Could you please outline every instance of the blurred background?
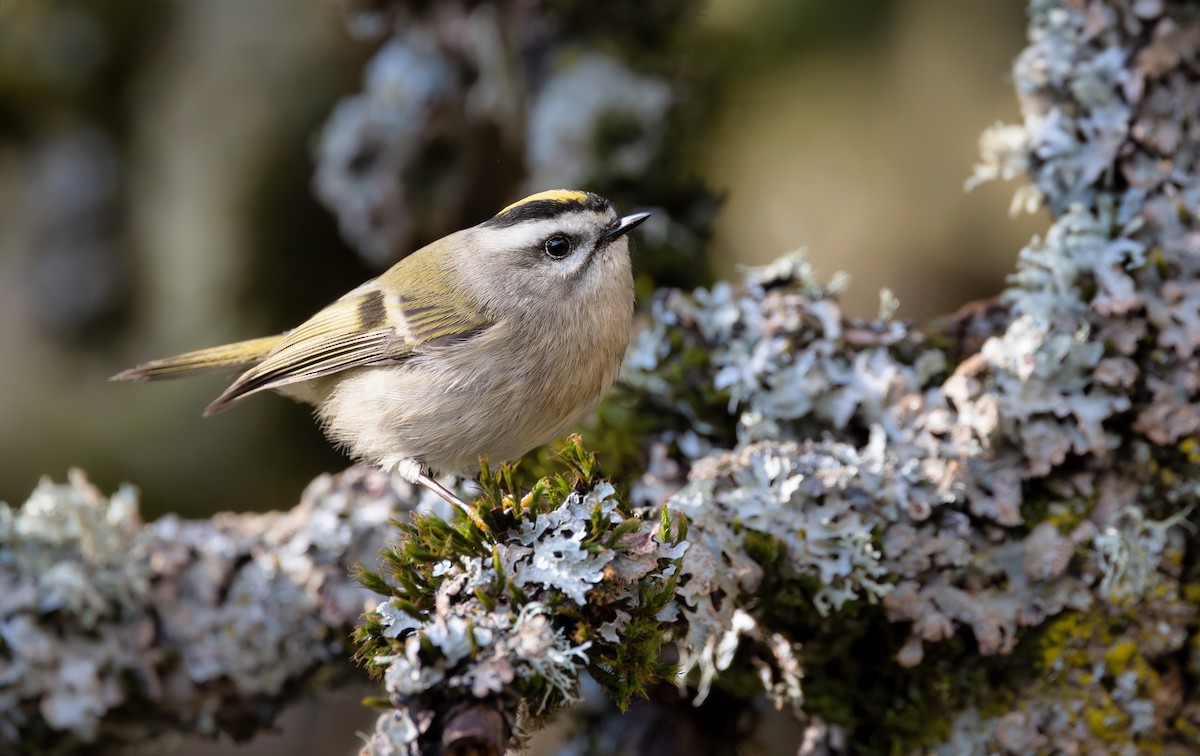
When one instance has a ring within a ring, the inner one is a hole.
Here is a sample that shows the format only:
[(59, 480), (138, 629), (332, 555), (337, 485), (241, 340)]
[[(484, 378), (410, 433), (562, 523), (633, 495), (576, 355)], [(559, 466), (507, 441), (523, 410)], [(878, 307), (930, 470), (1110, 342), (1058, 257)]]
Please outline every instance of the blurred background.
[[(658, 3), (397, 3), (384, 0), (0, 0), (0, 500), (21, 503), (42, 474), (59, 478), (78, 465), (105, 491), (126, 480), (139, 486), (146, 515), (289, 507), (310, 478), (348, 463), (325, 443), (305, 408), (274, 396), (255, 397), (231, 412), (203, 420), (199, 413), (226, 383), (220, 376), (144, 386), (106, 383), (107, 376), (146, 359), (286, 329), (424, 242), (482, 219), (528, 191), (575, 183), (613, 195), (623, 210), (655, 208), (638, 253), (640, 293), (658, 284), (697, 285), (804, 246), (823, 277), (845, 270), (854, 282), (844, 298), (851, 315), (875, 316), (882, 285), (899, 296), (901, 317), (921, 321), (998, 292), (1019, 250), (1044, 224), (1043, 217), (1008, 217), (1012, 186), (964, 190), (984, 127), (1018, 117), (1007, 68), (1023, 44), (1023, 3), (943, 0), (668, 0)], [(331, 742), (354, 745), (338, 731)]]

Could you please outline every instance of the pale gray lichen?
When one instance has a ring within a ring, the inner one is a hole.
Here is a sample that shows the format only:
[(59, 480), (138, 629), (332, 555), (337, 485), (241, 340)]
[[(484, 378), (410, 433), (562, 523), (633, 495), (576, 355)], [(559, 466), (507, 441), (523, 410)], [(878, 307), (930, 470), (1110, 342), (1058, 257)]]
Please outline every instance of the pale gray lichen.
[[(683, 421), (650, 441), (650, 465), (632, 490), (641, 501), (684, 508), (709, 479), (736, 495), (757, 486), (747, 454), (782, 453), (797, 442), (814, 455), (793, 505), (800, 511), (852, 512), (856, 531), (870, 538), (828, 541), (835, 565), (870, 564), (867, 580), (893, 588), (880, 598), (889, 620), (907, 628), (908, 636), (892, 653), (907, 668), (922, 665), (932, 645), (969, 631), (981, 655), (1013, 653), (1028, 627), (1057, 627), (1065, 612), (1104, 613), (1161, 602), (1164, 616), (1193, 616), (1198, 608), (1181, 600), (1178, 566), (1164, 555), (1187, 538), (1185, 514), (1198, 497), (1195, 484), (1163, 464), (1196, 465), (1194, 435), (1200, 426), (1200, 246), (1195, 229), (1200, 206), (1200, 131), (1200, 101), (1188, 63), (1200, 49), (1200, 20), (1177, 6), (1038, 1), (1031, 8), (1031, 46), (1018, 61), (1015, 74), (1026, 123), (991, 131), (977, 180), (1032, 173), (1034, 193), (1056, 216), (1048, 232), (1022, 251), (1008, 289), (991, 308), (964, 311), (949, 333), (971, 339), (961, 353), (896, 321), (854, 322), (842, 318), (833, 287), (821, 287), (798, 256), (748, 274), (740, 290), (725, 283), (692, 293), (660, 292), (626, 365), (625, 382)], [(679, 596), (708, 631), (689, 626), (683, 653), (702, 691), (711, 685), (733, 639), (771, 626), (771, 617), (744, 613), (765, 576), (739, 529), (750, 528), (734, 505), (722, 516), (711, 495), (698, 507)], [(1073, 737), (1140, 738), (1165, 731), (1162, 710), (1145, 707), (1145, 674), (1135, 697), (1128, 674), (1114, 677), (1116, 732), (1072, 725)], [(838, 606), (822, 595), (853, 601), (872, 594), (869, 581), (844, 595), (836, 572), (801, 562), (817, 582), (808, 596), (815, 614), (837, 616)], [(1170, 653), (1186, 641), (1185, 631), (1157, 633), (1154, 648)], [(758, 524), (780, 545), (795, 537), (783, 521)], [(1014, 715), (987, 724), (1007, 728), (1019, 719), (1047, 732), (1054, 722)], [(743, 596), (728, 605), (696, 615), (706, 596)], [(835, 483), (841, 473), (854, 482), (840, 490)], [(705, 566), (706, 548), (721, 557)], [(705, 530), (728, 530), (710, 542)], [(1011, 743), (1043, 742), (1013, 735)], [(794, 569), (796, 554), (780, 566)]]
[[(500, 693), (517, 677), (540, 675), (550, 684), (545, 695), (558, 694), (568, 701), (572, 700), (577, 666), (586, 663), (589, 642), (573, 645), (549, 623), (547, 608), (536, 601), (524, 605), (515, 617), (506, 611), (476, 615), (450, 614), (452, 605), (448, 598), (439, 603), (439, 615), (432, 622), (418, 624), (405, 634), (403, 654), (377, 656), (372, 663), (384, 668), (384, 681), (388, 692), (400, 699), (410, 698), (427, 692), (439, 684), (468, 688), (473, 696), (483, 699)], [(473, 662), (462, 671), (453, 672), (468, 657)]]
[[(602, 175), (609, 181), (634, 178), (648, 170), (652, 160), (661, 152), (666, 118), (675, 98), (670, 84), (665, 80), (633, 72), (625, 64), (609, 55), (586, 51), (560, 55), (558, 69), (539, 90), (530, 107), (526, 137), (526, 151), (529, 176), (525, 181), (526, 190), (532, 193), (548, 186), (582, 186)], [(621, 128), (622, 138), (606, 144), (604, 129)]]
[[(480, 553), (449, 555), (429, 565), (427, 579), (406, 556), (392, 566), (400, 581), (416, 580), (418, 593), (402, 588), (375, 608), (376, 630), (367, 625), (365, 640), (373, 650), (369, 662), (381, 672), (394, 710), (384, 714), (364, 753), (420, 753), (445, 725), (449, 711), (470, 701), (491, 702), (511, 725), (522, 711), (535, 718), (577, 700), (578, 680), (585, 668), (619, 677), (632, 671), (612, 668), (609, 662), (635, 615), (660, 623), (670, 620), (644, 616), (649, 597), (668, 586), (689, 543), (664, 540), (658, 520), (631, 518), (618, 501), (612, 484), (600, 481), (588, 490), (569, 492), (558, 506), (541, 510), (530, 496), (523, 506), (532, 506)], [(425, 547), (410, 541), (407, 547), (415, 558), (427, 559)], [(421, 534), (421, 522), (408, 531), (410, 540)], [(447, 543), (443, 536), (431, 536), (427, 543)]]
[[(688, 297), (672, 292), (656, 299), (653, 322), (636, 344), (626, 379), (649, 393), (664, 388), (657, 367), (679, 362), (679, 352), (704, 346), (708, 381), (726, 392), (719, 405), (710, 397), (673, 387), (663, 393), (692, 428), (660, 437), (647, 475), (634, 490), (643, 497), (668, 495), (668, 506), (691, 517), (694, 546), (684, 560), (678, 597), (687, 630), (680, 642), (681, 661), (701, 700), (747, 638), (759, 645), (772, 627), (746, 611), (763, 579), (762, 567), (745, 548), (747, 533), (765, 534), (787, 548), (788, 559), (773, 565), (773, 577), (810, 574), (819, 586), (809, 597), (817, 614), (837, 613), (847, 601), (880, 597), (891, 621), (909, 623), (910, 637), (896, 655), (905, 667), (922, 664), (926, 644), (947, 640), (968, 627), (983, 655), (1012, 653), (1024, 628), (1042, 624), (1067, 610), (1090, 611), (1119, 564), (1143, 565), (1143, 575), (1159, 575), (1159, 560), (1108, 557), (1109, 532), (1138, 495), (1103, 470), (1120, 438), (1106, 424), (1134, 407), (1127, 393), (1132, 363), (1105, 357), (1091, 328), (1106, 317), (1127, 287), (1097, 285), (1093, 308), (1075, 299), (1097, 263), (1113, 276), (1127, 275), (1124, 264), (1140, 265), (1141, 246), (1102, 238), (1094, 218), (1075, 210), (1025, 256), (1009, 296), (1010, 325), (938, 386), (945, 357), (898, 324), (861, 325), (842, 321), (835, 301), (809, 281), (783, 280), (752, 270), (742, 292), (723, 286)], [(1020, 528), (1026, 522), (1024, 482), (1039, 479), (1063, 511), (1078, 512), (1079, 527), (1063, 534), (1050, 523), (1037, 524), (1029, 534), (974, 526), (970, 517), (983, 517), (1004, 528)], [(718, 411), (736, 411), (738, 450), (719, 453)], [(770, 397), (810, 386), (816, 394), (782, 412)], [(1097, 468), (1055, 475), (1074, 457), (1097, 460)], [(1165, 495), (1185, 503), (1195, 492), (1176, 483)], [(821, 442), (780, 441), (810, 434), (818, 427), (828, 436)], [(1090, 506), (1086, 500), (1106, 491), (1118, 505)], [(764, 668), (781, 662), (753, 651), (751, 664)], [(1152, 583), (1138, 579), (1135, 594), (1144, 598)], [(804, 271), (795, 258), (776, 270)], [(765, 428), (770, 441), (756, 441), (755, 428)], [(1079, 548), (1090, 555), (1070, 568)], [(1118, 546), (1141, 542), (1112, 536)], [(679, 479), (690, 463), (689, 483)]]
[(331, 115), (322, 135), (313, 186), (316, 196), (336, 211), (343, 236), (368, 260), (378, 264), (396, 259), (410, 242), (413, 231), (413, 206), (403, 171), (437, 141), (438, 125), (456, 119), (460, 114), (454, 103), (461, 94), (453, 64), (428, 32), (418, 28), (388, 41), (366, 68), (364, 93), (341, 100)]
[[(627, 9), (596, 11), (597, 24), (562, 23), (580, 10), (544, 4), (493, 2), (423, 8), (351, 8), (350, 25), (354, 34), (392, 33), (367, 66), (363, 92), (342, 99), (323, 128), (314, 183), (317, 197), (337, 215), (342, 234), (367, 261), (379, 267), (411, 252), (415, 239), (445, 235), (476, 214), (481, 198), (505, 204), (523, 187), (527, 194), (562, 186), (611, 192), (646, 174), (674, 145), (665, 137), (671, 115), (679, 107), (680, 80), (640, 69), (612, 53), (611, 37), (602, 24), (622, 15), (641, 20)], [(677, 206), (656, 209), (656, 217), (645, 227), (655, 246), (684, 249), (698, 258), (701, 242), (694, 226), (708, 222), (709, 211), (694, 212), (704, 197), (695, 189), (668, 195)], [(669, 218), (688, 210), (690, 224)]]
[[(106, 499), (76, 471), (65, 485), (44, 480), (21, 508), (0, 504), (0, 746), (25, 748), (98, 747), (116, 742), (144, 741), (173, 730), (213, 736), (222, 731), (244, 738), (304, 687), (302, 681), (317, 670), (341, 667), (346, 633), (363, 608), (367, 594), (350, 579), (349, 566), (372, 555), (382, 544), (379, 530), (410, 491), (396, 491), (380, 474), (354, 470), (339, 477), (323, 476), (312, 483), (301, 503), (289, 513), (219, 515), (211, 521), (187, 522), (171, 515), (151, 524), (141, 523), (134, 490), (125, 486)], [(263, 720), (229, 717), (253, 700)]]
[(1118, 512), (1114, 522), (1095, 535), (1091, 542), (1091, 556), (1102, 577), (1098, 585), (1098, 595), (1105, 600), (1116, 603), (1133, 600), (1145, 595), (1159, 583), (1160, 577), (1159, 565), (1169, 539), (1175, 539), (1175, 550), (1183, 549), (1182, 534), (1176, 526), (1182, 526), (1194, 534), (1196, 527), (1187, 520), (1193, 507), (1189, 506), (1163, 521), (1148, 520), (1142, 510), (1135, 507), (1126, 507)]
[(505, 573), (510, 575), (517, 586), (533, 590), (538, 584), (544, 588), (558, 590), (580, 605), (586, 603), (586, 593), (602, 579), (605, 568), (617, 555), (612, 551), (591, 553), (582, 545), (587, 532), (585, 526), (593, 510), (598, 507), (599, 517), (618, 524), (621, 520), (616, 511), (615, 492), (610, 483), (604, 483), (584, 497), (569, 497), (562, 507), (547, 513), (539, 514), (533, 522), (523, 522), (516, 540), (520, 545), (496, 547)]

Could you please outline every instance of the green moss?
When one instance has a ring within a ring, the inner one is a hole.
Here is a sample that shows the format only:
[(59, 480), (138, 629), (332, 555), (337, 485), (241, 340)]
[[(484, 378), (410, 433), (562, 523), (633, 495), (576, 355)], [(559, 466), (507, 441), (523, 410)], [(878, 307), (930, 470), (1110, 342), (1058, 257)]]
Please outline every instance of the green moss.
[[(455, 578), (433, 568), (444, 561), (457, 562), (464, 556), (487, 559), (498, 575), (471, 595), (459, 595), (455, 601), (477, 600), (486, 612), (505, 604), (514, 615), (532, 598), (506, 575), (492, 543), (510, 541), (523, 524), (532, 523), (540, 515), (558, 509), (572, 493), (589, 491), (602, 482), (597, 459), (574, 435), (557, 451), (554, 461), (557, 471), (534, 482), (528, 489), (521, 486), (522, 475), (516, 466), (484, 467), (480, 475), (481, 494), (471, 505), (487, 530), (468, 517), (449, 522), (434, 516), (414, 515), (410, 522), (394, 522), (399, 540), (381, 553), (382, 572), (359, 569), (358, 578), (365, 587), (392, 599), (395, 607), (422, 621), (433, 614), (441, 583)], [(644, 696), (649, 686), (673, 678), (675, 669), (661, 660), (669, 628), (658, 616), (675, 597), (676, 579), (651, 575), (632, 587), (625, 583), (610, 585), (607, 578), (589, 592), (589, 600), (583, 607), (554, 589), (539, 590), (537, 598), (549, 610), (551, 622), (576, 644), (589, 643), (588, 668), (617, 705), (624, 709), (634, 696)], [(613, 523), (598, 501), (587, 522), (581, 548), (593, 552), (624, 549), (626, 536), (647, 526), (625, 501), (617, 499), (621, 522)], [(400, 652), (408, 639), (386, 638), (378, 614), (367, 613), (355, 635), (357, 660), (377, 672), (372, 659)], [(545, 694), (550, 693), (549, 711), (562, 701), (556, 689), (534, 675), (521, 676), (514, 684), (521, 697), (541, 708)], [(686, 521), (669, 519), (665, 512), (650, 525), (666, 542), (679, 544), (686, 532)], [(616, 643), (602, 637), (597, 629), (616, 618), (618, 610), (631, 617)]]
[[(762, 533), (746, 532), (746, 552), (764, 567), (764, 579), (752, 612), (761, 625), (801, 644), (800, 660), (804, 670), (804, 712), (845, 728), (851, 753), (911, 753), (947, 737), (954, 717), (967, 705), (1007, 712), (1016, 701), (1019, 684), (1004, 675), (1007, 669), (1032, 670), (1036, 644), (1021, 642), (1013, 657), (980, 657), (973, 643), (958, 636), (940, 643), (927, 645), (924, 662), (914, 668), (905, 668), (895, 658), (908, 637), (905, 629), (889, 621), (883, 608), (863, 602), (850, 602), (833, 618), (821, 617), (811, 599), (822, 586), (816, 578), (788, 575), (779, 566), (785, 550), (778, 540)], [(719, 678), (716, 686), (732, 696), (751, 695), (762, 687), (749, 664), (741, 662), (757, 650), (744, 644), (730, 669)]]
[(1037, 525), (1044, 522), (1050, 522), (1061, 534), (1068, 534), (1084, 521), (1090, 517), (1095, 508), (1100, 492), (1096, 490), (1089, 495), (1067, 498), (1061, 498), (1049, 496), (1031, 496), (1022, 503), (1021, 510), (1024, 532), (1030, 531)]
[(1182, 585), (1182, 594), (1184, 601), (1194, 608), (1200, 608), (1200, 583), (1196, 582), (1190, 582)]
[(840, 614), (836, 626), (804, 644), (806, 711), (845, 728), (852, 753), (907, 754), (947, 738), (953, 718), (967, 705), (1007, 712), (1017, 699), (1018, 684), (1006, 675), (1006, 670), (1030, 668), (1024, 662), (1029, 646), (1018, 646), (1017, 658), (980, 657), (972, 643), (957, 636), (937, 644), (927, 644), (923, 663), (908, 669), (896, 662), (896, 654), (906, 638), (876, 607), (866, 607), (847, 621)]

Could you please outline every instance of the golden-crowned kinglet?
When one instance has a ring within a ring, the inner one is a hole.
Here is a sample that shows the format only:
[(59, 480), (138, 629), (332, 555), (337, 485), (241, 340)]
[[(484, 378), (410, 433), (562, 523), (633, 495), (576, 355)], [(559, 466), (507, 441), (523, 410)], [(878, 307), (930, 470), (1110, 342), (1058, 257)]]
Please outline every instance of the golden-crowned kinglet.
[(480, 224), (445, 236), (408, 256), (379, 277), (361, 285), (289, 332), (148, 362), (114, 376), (112, 380), (151, 381), (213, 370), (249, 367), (204, 412), (208, 416), (244, 397), (268, 388), (312, 405), (326, 435), (356, 458), (379, 465), (431, 490), (470, 514), (468, 506), (431, 477), (435, 473), (468, 474), (478, 470), (481, 456), (495, 462), (511, 460), (561, 435), (593, 409), (616, 378), (628, 340), (634, 303), (628, 233), (650, 215), (645, 212), (619, 217), (609, 201), (591, 192), (553, 189), (527, 197)]

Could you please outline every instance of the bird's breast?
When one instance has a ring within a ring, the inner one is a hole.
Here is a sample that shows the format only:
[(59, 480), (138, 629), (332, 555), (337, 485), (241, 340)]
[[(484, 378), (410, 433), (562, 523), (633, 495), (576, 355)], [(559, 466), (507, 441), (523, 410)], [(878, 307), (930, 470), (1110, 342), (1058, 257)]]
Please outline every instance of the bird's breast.
[(434, 348), (393, 365), (358, 368), (338, 375), (317, 411), (327, 435), (357, 458), (381, 464), (400, 458), (417, 459), (440, 472), (468, 473), (477, 469), (480, 456), (495, 462), (512, 460), (566, 432), (596, 406), (617, 375), (628, 338), (628, 324), (608, 322), (606, 331), (576, 321), (543, 319), (537, 322), (502, 320), (471, 339), (442, 348)]

